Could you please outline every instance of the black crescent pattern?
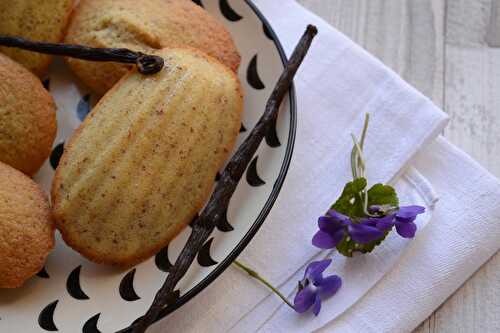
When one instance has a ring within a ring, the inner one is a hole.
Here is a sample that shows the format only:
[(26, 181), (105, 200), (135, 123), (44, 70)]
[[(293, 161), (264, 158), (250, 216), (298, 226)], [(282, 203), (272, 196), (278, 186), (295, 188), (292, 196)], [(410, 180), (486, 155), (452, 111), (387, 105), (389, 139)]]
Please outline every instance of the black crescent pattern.
[(251, 87), (252, 87), (257, 90), (261, 90), (265, 89), (265, 86), (260, 77), (258, 73), (257, 65), (258, 61), (258, 55), (256, 54), (251, 60), (249, 65), (247, 69), (247, 81)]
[(216, 226), (219, 231), (224, 232), (230, 232), (234, 230), (234, 227), (228, 222), (227, 215), (227, 209), (224, 213), (224, 217), (220, 220)]
[(59, 164), (60, 159), (64, 151), (64, 142), (62, 143), (60, 143), (54, 147), (51, 153), (49, 160), (52, 167), (55, 170)]
[(215, 178), (215, 182), (218, 182), (221, 178), (221, 173), (219, 172), (217, 172)]
[[(47, 305), (40, 313), (38, 320), (40, 327), (47, 331), (58, 331), (54, 321), (54, 313), (58, 304), (58, 300)], [(120, 296), (127, 301), (140, 299), (134, 289), (133, 285), (136, 268), (125, 275), (120, 284)], [(247, 79), (252, 87), (259, 90), (266, 87), (258, 75), (257, 64), (257, 55), (255, 55), (247, 69)], [(210, 253), (210, 249), (214, 238), (210, 238), (203, 246), (197, 256), (197, 260), (200, 265), (206, 267), (216, 265), (218, 262), (211, 258)], [(229, 20), (234, 22), (242, 19), (242, 17), (232, 9), (227, 0), (219, 0), (219, 7), (224, 16)], [(247, 180), (250, 184), (249, 177), (255, 183), (261, 184), (251, 186), (259, 186), (266, 183), (257, 175), (257, 163), (258, 155), (253, 160), (246, 174)], [(82, 330), (84, 333), (93, 332), (99, 333), (97, 326), (101, 313), (98, 313), (86, 321)], [(50, 162), (53, 167), (56, 168), (63, 151), (64, 143), (60, 143), (54, 149), (51, 155)], [(271, 30), (267, 28), (264, 23), (264, 33), (268, 38), (273, 39)], [(85, 116), (90, 112), (90, 96), (87, 95), (82, 98), (83, 102), (87, 97), (88, 111)], [(203, 7), (202, 0), (191, 0), (195, 3)], [(248, 130), (241, 124), (240, 132), (245, 132)], [(50, 81), (47, 80), (46, 88), (50, 89)], [(79, 112), (77, 107), (77, 117), (84, 112)], [(176, 298), (180, 297), (179, 291), (177, 290)], [(44, 275), (44, 268), (39, 274)], [(266, 142), (270, 145), (266, 135)], [(279, 140), (276, 134), (277, 141), (279, 145)], [(284, 55), (280, 54), (283, 60)], [(253, 4), (249, 3), (253, 9)], [(263, 19), (259, 14), (259, 19)], [(216, 226), (219, 230), (221, 226)], [(168, 260), (168, 254), (166, 249), (167, 258)], [(278, 41), (278, 49), (280, 50)]]
[(173, 266), (169, 259), (168, 254), (168, 245), (161, 250), (161, 251), (156, 254), (155, 259), (155, 263), (158, 269), (164, 272), (168, 273), (172, 267)]
[(281, 144), (277, 134), (277, 128), (276, 130), (277, 122), (275, 119), (270, 126), (271, 126), (268, 130), (266, 134), (265, 138), (267, 145), (271, 147), (272, 148), (276, 148), (281, 146)]
[(257, 168), (258, 156), (256, 156), (251, 162), (247, 170), (246, 175), (246, 179), (249, 185), (253, 187), (258, 187), (266, 184), (266, 182), (261, 179), (257, 172)]
[[(289, 92), (289, 99), (290, 103), (288, 107), (290, 114), (290, 129), (285, 151), (285, 157), (279, 174), (273, 185), (271, 193), (260, 213), (259, 217), (254, 221), (249, 230), (232, 251), (223, 261), (215, 267), (212, 267), (211, 271), (203, 278), (203, 280), (187, 291), (175, 302), (168, 301), (169, 307), (162, 309), (156, 320), (159, 320), (165, 317), (187, 302), (191, 300), (214, 281), (231, 263), (243, 250), (248, 244), (263, 224), (277, 197), (282, 187), (288, 169), (290, 165), (296, 132), (296, 114), (297, 114), (295, 89), (292, 86)], [(263, 14), (259, 10), (252, 0), (238, 0), (242, 3), (244, 3), (248, 6), (261, 22), (267, 25), (273, 37), (275, 47), (278, 51), (281, 62), (285, 65), (287, 61), (285, 52), (279, 40), (272, 30)], [(131, 330), (127, 328), (122, 332), (127, 332)], [(260, 32), (259, 26), (257, 27)]]
[(89, 298), (83, 291), (80, 284), (80, 274), (82, 266), (81, 265), (77, 267), (69, 274), (66, 285), (66, 287), (69, 294), (74, 298), (78, 300), (88, 300)]
[(86, 321), (82, 329), (82, 333), (101, 333), (101, 331), (97, 328), (97, 324), (100, 316), (100, 313), (98, 313)]
[(242, 124), (244, 123), (241, 123), (240, 131), (238, 132), (242, 133), (247, 131), (246, 127)]
[(137, 294), (134, 289), (134, 278), (136, 270), (135, 268), (126, 274), (120, 283), (119, 290), (120, 295), (125, 301), (129, 301), (130, 302), (139, 300), (140, 298)]
[(233, 10), (233, 8), (229, 5), (228, 0), (219, 0), (219, 7), (221, 12), (224, 16), (224, 17), (230, 21), (235, 22), (236, 22), (242, 19), (242, 16), (241, 16)]
[(274, 40), (270, 31), (268, 27), (264, 24), (263, 25), (263, 30), (266, 37), (270, 40), (274, 41)]
[(58, 329), (54, 322), (54, 318), (53, 318), (56, 307), (58, 303), (58, 300), (55, 301), (47, 305), (40, 313), (38, 319), (38, 323), (41, 328), (47, 331), (58, 331)]
[(50, 277), (46, 269), (46, 267), (43, 267), (36, 275), (41, 278), (47, 279), (50, 278)]
[(217, 264), (218, 262), (211, 258), (210, 253), (210, 248), (212, 244), (214, 238), (210, 238), (203, 246), (199, 252), (197, 256), (197, 260), (200, 266), (205, 267), (209, 267)]
[(77, 115), (81, 122), (82, 121), (83, 121), (91, 110), (90, 99), (90, 94), (87, 94), (81, 98), (77, 105), (77, 110), (76, 108)]
[(42, 84), (46, 90), (50, 90), (50, 78), (48, 78), (44, 80), (43, 79)]

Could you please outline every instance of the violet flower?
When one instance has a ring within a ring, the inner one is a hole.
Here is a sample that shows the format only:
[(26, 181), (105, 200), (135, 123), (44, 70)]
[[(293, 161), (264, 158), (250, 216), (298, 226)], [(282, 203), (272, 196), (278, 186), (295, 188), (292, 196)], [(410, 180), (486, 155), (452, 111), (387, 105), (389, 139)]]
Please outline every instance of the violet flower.
[(358, 223), (351, 223), (348, 227), (348, 233), (351, 238), (356, 242), (362, 244), (366, 244), (381, 238), (384, 236), (384, 232), (379, 229), (375, 226), (365, 223), (362, 222)]
[[(389, 231), (395, 226), (398, 234), (404, 238), (414, 238), (417, 228), (414, 222), (417, 216), (425, 212), (425, 207), (413, 205), (400, 207), (396, 210), (392, 209), (384, 216), (364, 218), (358, 222), (354, 222), (349, 217), (331, 209), (325, 216), (321, 216), (318, 220), (319, 231), (314, 236), (311, 243), (318, 248), (326, 249), (330, 249), (334, 248), (347, 236), (351, 238), (356, 242), (360, 244), (366, 244), (381, 238), (384, 236), (385, 232)], [(384, 213), (384, 210), (376, 206), (372, 206), (368, 210), (373, 213)]]
[(294, 299), (294, 308), (296, 312), (301, 313), (307, 312), (312, 307), (313, 313), (317, 316), (321, 309), (321, 300), (333, 296), (338, 291), (342, 284), (342, 281), (340, 277), (336, 275), (332, 275), (327, 277), (323, 277), (323, 273), (333, 260), (327, 258), (326, 260), (311, 262), (306, 269), (303, 280), (299, 282), (299, 290)]
[(417, 228), (416, 224), (414, 222), (417, 216), (425, 212), (425, 208), (421, 206), (408, 206), (400, 207), (398, 211), (395, 214), (394, 222), (396, 230), (401, 237), (408, 238), (414, 238)]
[(338, 243), (340, 243), (347, 233), (347, 226), (351, 223), (350, 218), (343, 214), (339, 213), (332, 209), (324, 216), (319, 217), (318, 221), (318, 225), (320, 230), (315, 234), (312, 240), (312, 244), (317, 247), (324, 249), (330, 249), (336, 247)]
[(314, 236), (312, 240), (312, 244), (317, 247), (324, 249), (331, 249), (335, 247), (343, 240), (345, 236), (350, 236), (356, 243), (365, 244), (374, 241), (384, 236), (384, 232), (378, 228), (371, 221), (355, 223), (348, 217), (332, 209), (325, 216), (321, 216), (318, 220), (319, 231)]
[[(395, 210), (389, 211), (388, 215), (379, 217), (371, 217), (362, 220), (362, 223), (374, 226), (380, 230), (387, 231), (391, 229), (394, 225), (398, 234), (404, 238), (414, 238), (417, 228), (416, 224), (414, 222), (418, 215), (425, 212), (425, 207), (414, 205), (412, 206), (403, 206)], [(373, 206), (368, 209), (372, 212), (383, 212), (377, 206)]]

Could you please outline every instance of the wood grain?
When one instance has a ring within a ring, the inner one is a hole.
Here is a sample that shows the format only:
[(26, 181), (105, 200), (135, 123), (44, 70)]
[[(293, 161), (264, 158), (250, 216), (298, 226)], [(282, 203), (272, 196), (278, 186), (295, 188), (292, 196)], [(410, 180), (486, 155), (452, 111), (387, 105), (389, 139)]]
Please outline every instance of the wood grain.
[[(444, 135), (468, 153), (495, 175), (500, 177), (500, 0), (298, 0), (306, 7), (315, 12), (376, 56), (446, 111), (451, 116), (451, 122)], [(421, 325), (414, 333), (461, 332), (500, 332), (500, 254), (497, 254), (487, 263)]]

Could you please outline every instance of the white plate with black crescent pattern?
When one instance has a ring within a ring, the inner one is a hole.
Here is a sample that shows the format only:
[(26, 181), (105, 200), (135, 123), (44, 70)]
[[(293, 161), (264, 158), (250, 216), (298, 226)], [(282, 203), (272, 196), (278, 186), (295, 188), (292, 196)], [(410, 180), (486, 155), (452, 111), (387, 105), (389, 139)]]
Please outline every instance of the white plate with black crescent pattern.
[[(52, 331), (65, 332), (104, 333), (113, 332), (127, 327), (147, 310), (191, 232), (189, 226), (174, 240), (154, 257), (139, 265), (125, 271), (89, 262), (70, 248), (56, 234), (56, 248), (50, 255), (44, 269), (18, 290), (3, 290), (0, 294), (0, 332), (43, 332)], [(219, 225), (205, 244), (187, 274), (179, 284), (181, 295), (177, 302), (158, 318), (162, 318), (192, 298), (220, 275), (245, 247), (261, 226), (277, 197), (287, 172), (294, 144), (296, 124), (295, 95), (292, 89), (281, 110), (278, 121), (258, 150), (237, 189), (227, 213), (227, 221)], [(263, 112), (268, 97), (284, 66), (285, 56), (280, 44), (268, 23), (250, 1), (236, 0), (195, 0), (197, 4), (203, 7), (225, 25), (231, 33), (241, 54), (242, 59), (239, 75), (245, 94), (245, 109), (238, 144), (243, 140)], [(94, 96), (88, 92), (58, 58), (52, 65), (44, 84), (53, 96), (57, 104), (58, 133), (51, 156), (34, 179), (48, 191), (65, 142), (89, 112), (96, 101)]]

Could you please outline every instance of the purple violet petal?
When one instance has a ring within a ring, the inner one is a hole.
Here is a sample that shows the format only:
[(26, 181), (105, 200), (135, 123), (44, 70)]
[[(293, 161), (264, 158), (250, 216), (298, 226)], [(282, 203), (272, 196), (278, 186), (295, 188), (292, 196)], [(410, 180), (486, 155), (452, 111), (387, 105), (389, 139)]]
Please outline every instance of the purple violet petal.
[(375, 219), (376, 221), (376, 226), (379, 230), (386, 231), (392, 228), (393, 227), (395, 222), (394, 223), (395, 216), (393, 215), (388, 215), (381, 218)]
[(299, 313), (303, 313), (307, 311), (314, 303), (315, 302), (316, 294), (310, 287), (306, 287), (298, 292), (295, 297), (294, 300), (294, 307), (295, 311)]
[(330, 249), (335, 247), (336, 245), (334, 240), (332, 236), (328, 233), (324, 231), (320, 230), (313, 236), (312, 241), (312, 245), (322, 249)]
[(394, 222), (395, 216), (394, 214), (385, 216), (381, 217), (377, 217), (367, 218), (361, 220), (361, 224), (369, 226), (374, 227), (382, 231), (386, 231), (390, 229), (394, 226)]
[(337, 232), (333, 233), (333, 235), (327, 232), (320, 230), (313, 236), (312, 243), (315, 246), (322, 249), (331, 249), (336, 247), (339, 242), (343, 239), (345, 235), (345, 231), (343, 229), (339, 229)]
[(400, 217), (396, 216), (395, 218), (395, 222), (407, 223), (414, 222), (416, 220), (416, 216), (411, 217), (407, 218)]
[(349, 217), (336, 211), (333, 209), (332, 209), (328, 211), (327, 215), (331, 217), (334, 220), (343, 224), (346, 224), (350, 219)]
[(396, 228), (397, 232), (401, 237), (406, 238), (413, 238), (415, 235), (417, 228), (416, 224), (412, 222), (396, 222)]
[(340, 288), (342, 284), (342, 281), (340, 277), (336, 275), (332, 275), (327, 277), (323, 279), (319, 288), (321, 295), (324, 298), (333, 296)]
[(310, 279), (312, 283), (316, 282), (322, 279), (322, 274), (331, 263), (333, 261), (330, 259), (326, 259), (324, 260), (311, 262), (307, 267), (305, 273), (304, 277)]
[(331, 217), (327, 216), (321, 216), (318, 220), (318, 226), (320, 230), (333, 234), (334, 233), (338, 230), (342, 228), (343, 228), (343, 224), (339, 223), (339, 222), (332, 219)]
[(378, 218), (363, 218), (360, 223), (364, 225), (366, 225), (374, 227), (376, 226)]
[(425, 208), (421, 206), (414, 205), (412, 206), (406, 206), (400, 207), (398, 211), (396, 212), (396, 216), (399, 218), (407, 219), (416, 217), (416, 216), (425, 212)]
[(315, 299), (313, 306), (313, 308), (312, 310), (315, 316), (318, 316), (319, 312), (320, 314), (321, 306), (321, 300), (319, 295), (317, 293)]
[(354, 241), (359, 243), (364, 244), (374, 241), (384, 236), (384, 233), (375, 227), (367, 225), (361, 224), (356, 224), (352, 223), (348, 228), (348, 232), (351, 237)]

